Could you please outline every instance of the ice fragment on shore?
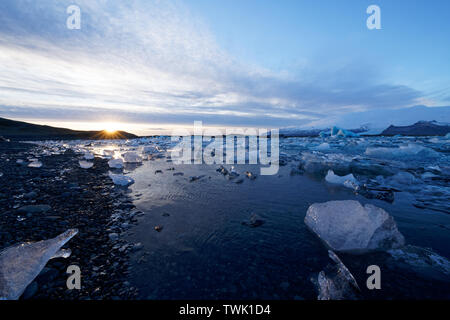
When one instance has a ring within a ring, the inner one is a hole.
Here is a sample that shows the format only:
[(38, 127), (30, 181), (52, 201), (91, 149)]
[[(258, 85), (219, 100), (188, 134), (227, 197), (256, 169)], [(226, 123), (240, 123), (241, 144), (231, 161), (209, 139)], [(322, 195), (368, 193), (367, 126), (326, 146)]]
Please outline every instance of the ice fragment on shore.
[(315, 203), (308, 208), (304, 223), (330, 248), (336, 251), (355, 253), (363, 253), (368, 251), (381, 250), (387, 250), (404, 246), (404, 237), (398, 230), (395, 221), (387, 212), (382, 209), (369, 204), (362, 206), (358, 201), (352, 200), (345, 200), (343, 201), (330, 201), (323, 203)]
[(121, 186), (128, 186), (134, 183), (134, 180), (130, 177), (120, 174), (114, 174), (110, 172), (109, 171), (109, 176), (112, 180), (114, 184)]
[(78, 233), (78, 229), (70, 229), (55, 238), (36, 242), (27, 242), (11, 246), (0, 252), (0, 300), (15, 300), (19, 298), (27, 287), (39, 274), (49, 260), (58, 257), (66, 257), (70, 254), (68, 250), (60, 251), (60, 248), (66, 244), (70, 239)]
[(123, 160), (121, 159), (112, 159), (108, 161), (108, 164), (110, 168), (120, 169), (123, 168)]
[(80, 167), (84, 169), (88, 169), (92, 167), (93, 167), (94, 164), (91, 162), (86, 161), (82, 160), (80, 160), (79, 163)]

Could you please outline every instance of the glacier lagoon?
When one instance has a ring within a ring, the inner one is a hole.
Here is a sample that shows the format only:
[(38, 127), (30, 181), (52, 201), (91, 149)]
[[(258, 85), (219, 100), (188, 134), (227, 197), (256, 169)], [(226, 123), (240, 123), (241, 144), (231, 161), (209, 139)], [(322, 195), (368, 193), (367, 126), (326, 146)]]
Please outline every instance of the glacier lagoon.
[[(45, 142), (40, 144), (56, 153), (68, 147), (83, 154), (90, 151), (98, 157), (125, 160), (122, 166), (111, 166), (111, 175), (121, 175), (130, 183), (117, 187), (133, 198), (133, 203), (141, 213), (136, 224), (125, 227), (122, 237), (131, 243), (140, 243), (141, 249), (131, 253), (130, 283), (139, 289), (140, 299), (317, 299), (317, 289), (312, 281), (329, 262), (327, 247), (305, 226), (304, 220), (308, 207), (313, 204), (334, 200), (357, 200), (362, 204), (372, 204), (383, 209), (393, 217), (408, 246), (405, 252), (375, 252), (358, 255), (339, 253), (341, 259), (354, 276), (360, 287), (362, 299), (389, 299), (450, 298), (450, 270), (446, 258), (450, 258), (450, 141), (448, 137), (380, 137), (280, 138), (280, 169), (276, 175), (258, 175), (260, 166), (247, 164), (231, 165), (175, 164), (170, 159), (170, 151), (176, 144), (167, 137), (145, 138), (115, 142), (101, 141)], [(366, 270), (369, 265), (379, 265), (381, 270), (381, 290), (368, 290), (365, 285), (367, 277)], [(245, 172), (256, 173), (251, 180)], [(255, 214), (259, 223), (252, 224)], [(350, 175), (351, 179), (336, 179)], [(222, 169), (235, 174), (224, 174)]]

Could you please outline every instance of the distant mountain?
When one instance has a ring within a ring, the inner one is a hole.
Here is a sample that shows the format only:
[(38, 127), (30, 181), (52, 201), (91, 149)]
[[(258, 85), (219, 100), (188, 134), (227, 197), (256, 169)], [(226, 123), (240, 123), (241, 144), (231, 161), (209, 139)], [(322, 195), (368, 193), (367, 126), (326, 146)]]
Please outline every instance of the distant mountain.
[(324, 126), (331, 125), (336, 125), (342, 128), (355, 128), (362, 124), (368, 124), (370, 128), (370, 131), (364, 134), (379, 134), (390, 125), (401, 126), (407, 126), (420, 121), (429, 121), (436, 120), (450, 122), (450, 106), (432, 107), (418, 106), (403, 108), (387, 110), (380, 108), (359, 112), (347, 113), (336, 117), (338, 118), (332, 120), (332, 123), (324, 123)]
[(136, 135), (123, 131), (119, 131), (112, 133), (105, 131), (82, 131), (53, 127), (45, 125), (40, 125), (24, 122), (0, 118), (0, 136), (14, 140), (31, 140), (54, 139), (68, 140), (83, 139), (126, 139), (137, 138)]
[(431, 136), (435, 135), (440, 136), (445, 135), (450, 132), (450, 124), (445, 123), (441, 123), (434, 121), (419, 121), (412, 125), (406, 126), (397, 126), (391, 125), (380, 134), (382, 135), (391, 136), (395, 135), (418, 136)]

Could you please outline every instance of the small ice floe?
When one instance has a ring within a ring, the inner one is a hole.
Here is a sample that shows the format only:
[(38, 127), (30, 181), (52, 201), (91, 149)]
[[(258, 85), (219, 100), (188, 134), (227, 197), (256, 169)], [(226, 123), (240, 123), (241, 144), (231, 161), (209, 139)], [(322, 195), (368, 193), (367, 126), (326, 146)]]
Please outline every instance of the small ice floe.
[(88, 152), (87, 151), (84, 155), (84, 159), (87, 160), (92, 160), (94, 159), (94, 155), (92, 153)]
[(78, 229), (70, 229), (55, 238), (36, 242), (27, 242), (14, 245), (5, 249), (0, 252), (0, 300), (16, 300), (20, 297), (27, 287), (39, 274), (50, 259), (61, 257), (65, 258), (69, 257), (71, 253), (69, 249), (61, 249), (68, 241), (78, 233)]
[(122, 169), (124, 165), (124, 163), (122, 159), (112, 159), (108, 161), (108, 164), (110, 168), (118, 169)]
[(335, 175), (333, 171), (329, 170), (325, 178), (326, 181), (333, 184), (339, 184), (344, 186), (348, 188), (355, 189), (358, 187), (359, 183), (352, 173), (344, 176), (341, 176)]
[(111, 172), (109, 172), (109, 176), (112, 180), (115, 185), (123, 186), (126, 187), (133, 184), (134, 182), (134, 180), (130, 177), (120, 174), (114, 174)]
[(1, 173), (0, 171), (0, 177), (4, 176), (3, 175), (2, 171)]
[(329, 250), (328, 254), (331, 260), (333, 260), (334, 264), (328, 264), (324, 270), (319, 273), (316, 281), (312, 281), (315, 283), (319, 293), (317, 300), (353, 300), (357, 299), (360, 291), (360, 289), (354, 277), (348, 269), (333, 251)]
[(143, 160), (141, 156), (140, 156), (135, 152), (130, 151), (123, 154), (122, 155), (124, 162), (129, 163), (141, 163)]
[(88, 169), (93, 167), (94, 163), (93, 162), (83, 161), (85, 160), (80, 160), (79, 163), (80, 167), (84, 169)]
[(315, 203), (309, 207), (304, 221), (308, 228), (312, 231), (330, 248), (336, 251), (354, 253), (361, 253), (378, 250), (388, 250), (402, 247), (405, 242), (403, 235), (398, 230), (396, 224), (392, 216), (382, 209), (369, 204), (362, 206), (358, 201), (352, 200), (345, 200), (343, 201), (330, 201), (323, 203)]
[(21, 159), (18, 159), (16, 162), (16, 164), (23, 165), (25, 164), (25, 161)]
[(423, 180), (430, 179), (437, 177), (439, 177), (433, 173), (429, 172), (425, 172), (421, 175), (421, 179)]
[(398, 147), (390, 147), (392, 148), (384, 147), (368, 147), (365, 152), (365, 155), (380, 158), (394, 159), (417, 158), (435, 158), (440, 156), (438, 152), (437, 152), (432, 149), (415, 144), (410, 144), (406, 145), (402, 145)]
[(142, 149), (142, 153), (148, 154), (152, 154), (159, 153), (160, 151), (158, 147), (154, 146), (144, 146)]
[(32, 159), (35, 161), (31, 161), (28, 165), (28, 167), (34, 168), (38, 168), (42, 167), (42, 163), (36, 159)]
[(325, 151), (330, 149), (330, 147), (329, 143), (324, 142), (319, 145), (315, 147), (312, 147), (312, 149), (320, 151)]
[(113, 150), (108, 149), (104, 149), (103, 151), (103, 155), (107, 157), (113, 157), (115, 153), (115, 151)]
[(441, 279), (443, 275), (450, 281), (450, 261), (434, 252), (431, 249), (408, 245), (404, 247), (399, 249), (393, 249), (388, 251), (392, 258), (398, 261), (406, 264), (415, 271), (425, 273), (430, 276), (436, 276)]
[(404, 171), (400, 171), (394, 175), (386, 178), (382, 176), (376, 176), (376, 180), (380, 185), (389, 186), (397, 188), (401, 190), (413, 191), (418, 189), (422, 183), (422, 181), (414, 176), (414, 175), (408, 172)]

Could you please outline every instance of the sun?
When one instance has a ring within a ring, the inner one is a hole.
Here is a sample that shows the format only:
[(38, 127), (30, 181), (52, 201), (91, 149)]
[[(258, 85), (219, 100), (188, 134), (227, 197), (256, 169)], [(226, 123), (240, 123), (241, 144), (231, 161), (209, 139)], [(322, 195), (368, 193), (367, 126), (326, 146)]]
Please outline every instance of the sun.
[(111, 134), (116, 133), (119, 129), (120, 131), (120, 123), (112, 122), (104, 122), (106, 123), (102, 123), (103, 130), (108, 133)]

